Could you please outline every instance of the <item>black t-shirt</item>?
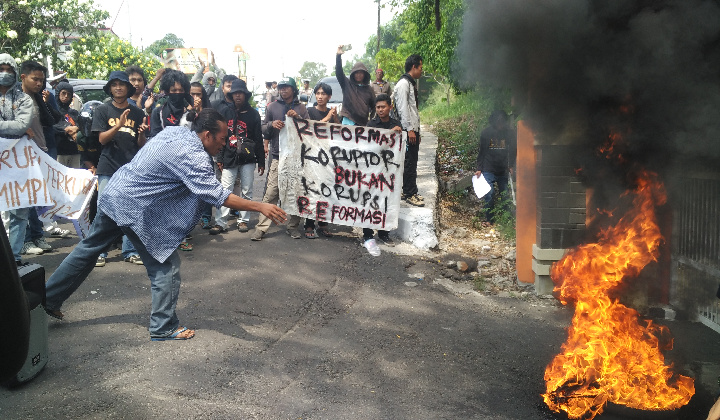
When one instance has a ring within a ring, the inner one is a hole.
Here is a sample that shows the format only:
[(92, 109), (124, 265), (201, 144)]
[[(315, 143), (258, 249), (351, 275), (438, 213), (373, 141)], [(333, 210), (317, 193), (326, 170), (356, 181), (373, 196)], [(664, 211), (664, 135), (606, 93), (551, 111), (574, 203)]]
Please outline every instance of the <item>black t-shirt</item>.
[(387, 122), (382, 122), (380, 118), (376, 116), (368, 122), (367, 126), (372, 127), (386, 129), (391, 129), (397, 126), (402, 127), (401, 123), (397, 120), (390, 117)]
[(481, 131), (479, 152), (476, 161), (476, 170), (484, 172), (489, 172), (498, 175), (502, 175), (507, 174), (509, 166), (511, 169), (515, 166), (517, 143), (517, 134), (512, 128), (498, 129), (491, 126)]
[[(320, 121), (324, 119), (328, 114), (332, 108), (327, 108), (326, 112), (321, 111), (315, 107), (311, 107), (307, 109), (310, 120)], [(335, 123), (339, 123), (339, 120), (336, 114), (336, 116), (328, 122)]]
[[(97, 169), (97, 174), (111, 176), (122, 166), (130, 162), (139, 149), (137, 129), (142, 125), (145, 115), (140, 109), (133, 105), (129, 105), (130, 112), (124, 126), (117, 132), (111, 141), (103, 146)], [(116, 108), (112, 102), (111, 102), (100, 105), (96, 108), (93, 116), (92, 133), (98, 133), (107, 131), (116, 125), (125, 109)]]

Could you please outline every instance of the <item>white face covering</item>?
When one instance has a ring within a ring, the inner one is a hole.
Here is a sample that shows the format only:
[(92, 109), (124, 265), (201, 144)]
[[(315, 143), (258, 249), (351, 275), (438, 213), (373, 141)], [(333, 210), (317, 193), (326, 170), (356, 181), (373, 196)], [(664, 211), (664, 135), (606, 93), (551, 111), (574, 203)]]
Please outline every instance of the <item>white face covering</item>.
[(11, 86), (16, 83), (16, 78), (14, 73), (6, 72), (0, 72), (0, 85), (3, 86)]

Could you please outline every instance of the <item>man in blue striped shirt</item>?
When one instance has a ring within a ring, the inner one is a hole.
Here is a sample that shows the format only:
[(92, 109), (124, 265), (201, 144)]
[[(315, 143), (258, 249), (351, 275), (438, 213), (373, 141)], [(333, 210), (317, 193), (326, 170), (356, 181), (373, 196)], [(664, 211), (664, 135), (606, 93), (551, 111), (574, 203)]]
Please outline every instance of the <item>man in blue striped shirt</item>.
[(60, 320), (64, 316), (60, 309), (63, 303), (83, 282), (95, 266), (97, 256), (119, 236), (125, 234), (133, 241), (145, 264), (151, 283), (152, 306), (149, 331), (152, 340), (182, 340), (194, 337), (194, 331), (181, 326), (175, 312), (180, 286), (180, 258), (176, 249), (186, 235), (200, 219), (204, 202), (218, 207), (224, 206), (239, 210), (258, 211), (278, 224), (287, 220), (284, 211), (275, 205), (245, 200), (223, 188), (216, 178), (210, 156), (218, 153), (227, 136), (227, 123), (215, 109), (203, 109), (195, 119), (191, 130), (185, 127), (168, 127), (146, 144), (127, 165), (122, 166), (112, 177), (98, 203), (98, 212), (87, 237), (77, 245), (49, 279), (46, 286), (46, 313)]

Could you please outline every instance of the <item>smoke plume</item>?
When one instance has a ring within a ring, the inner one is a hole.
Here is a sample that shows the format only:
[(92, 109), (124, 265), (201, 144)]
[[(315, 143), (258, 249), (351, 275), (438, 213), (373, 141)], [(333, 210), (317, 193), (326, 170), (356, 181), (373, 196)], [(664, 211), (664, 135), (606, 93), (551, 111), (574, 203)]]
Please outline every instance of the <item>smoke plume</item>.
[(594, 148), (606, 140), (610, 132), (619, 131), (625, 138), (628, 157), (660, 171), (672, 163), (703, 160), (716, 165), (720, 159), (720, 3), (714, 0), (484, 0), (468, 1), (458, 53), (464, 70), (463, 79), (469, 84), (480, 82), (510, 88), (525, 120), (541, 142), (582, 145)]

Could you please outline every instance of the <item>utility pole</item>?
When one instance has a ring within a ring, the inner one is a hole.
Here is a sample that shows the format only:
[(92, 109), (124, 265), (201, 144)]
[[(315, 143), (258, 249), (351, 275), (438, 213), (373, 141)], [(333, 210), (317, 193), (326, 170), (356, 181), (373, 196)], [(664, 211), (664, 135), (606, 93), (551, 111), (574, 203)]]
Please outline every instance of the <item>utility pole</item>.
[[(382, 0), (377, 0), (378, 6), (378, 10), (377, 31), (377, 45), (376, 56), (380, 49), (380, 31), (381, 33), (380, 20), (381, 6), (380, 1)], [(376, 59), (376, 69), (379, 68), (379, 62), (378, 64)]]

